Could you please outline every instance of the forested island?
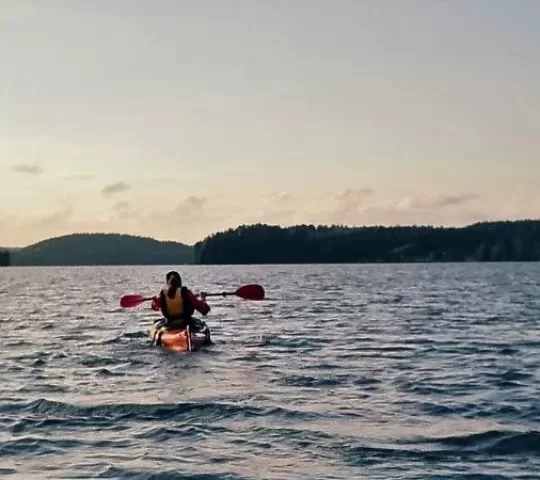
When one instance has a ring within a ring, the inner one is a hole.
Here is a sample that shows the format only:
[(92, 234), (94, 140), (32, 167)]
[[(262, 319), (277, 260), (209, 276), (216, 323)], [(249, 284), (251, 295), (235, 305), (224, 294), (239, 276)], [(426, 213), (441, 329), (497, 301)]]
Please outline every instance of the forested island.
[(48, 239), (14, 251), (11, 255), (11, 264), (18, 266), (58, 266), (81, 265), (157, 265), (188, 264), (193, 263), (193, 247), (181, 243), (160, 241), (150, 238), (127, 235), (95, 233), (96, 234), (74, 234)]
[(195, 245), (195, 262), (201, 264), (339, 263), (441, 262), (486, 261), (540, 261), (540, 221), (525, 220), (512, 222), (485, 222), (459, 228), (422, 226), (368, 227), (351, 227), (302, 225), (285, 228), (260, 224), (240, 227), (211, 235)]
[(106, 265), (170, 265), (195, 264), (360, 263), (501, 261), (540, 261), (540, 220), (524, 220), (526, 221), (479, 223), (459, 228), (422, 226), (368, 227), (355, 227), (300, 225), (291, 227), (283, 227), (260, 224), (241, 226), (211, 235), (192, 246), (177, 242), (159, 241), (151, 238), (118, 234), (74, 234), (53, 238), (0, 255), (0, 265), (29, 266)]

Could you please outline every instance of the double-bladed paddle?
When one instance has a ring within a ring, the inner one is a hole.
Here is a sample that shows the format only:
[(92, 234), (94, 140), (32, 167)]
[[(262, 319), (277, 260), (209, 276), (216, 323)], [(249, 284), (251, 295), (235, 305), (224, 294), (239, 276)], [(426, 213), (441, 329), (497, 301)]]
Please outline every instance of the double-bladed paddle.
[[(265, 299), (265, 292), (263, 286), (256, 284), (249, 284), (238, 288), (236, 291), (232, 292), (210, 293), (206, 294), (207, 297), (214, 296), (236, 296), (245, 300), (250, 300), (257, 301)], [(120, 305), (124, 308), (133, 308), (147, 301), (151, 301), (153, 297), (148, 297), (138, 294), (126, 294), (120, 300)]]

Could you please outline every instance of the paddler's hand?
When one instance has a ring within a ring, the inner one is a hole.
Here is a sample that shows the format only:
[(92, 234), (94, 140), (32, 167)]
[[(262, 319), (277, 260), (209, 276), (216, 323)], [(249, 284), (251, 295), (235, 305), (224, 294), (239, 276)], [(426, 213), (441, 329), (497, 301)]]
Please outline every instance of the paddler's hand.
[(207, 293), (208, 292), (201, 292), (200, 295), (202, 301), (206, 301)]
[(159, 311), (160, 309), (160, 303), (158, 298), (157, 297), (153, 297), (151, 305), (151, 309), (155, 311)]

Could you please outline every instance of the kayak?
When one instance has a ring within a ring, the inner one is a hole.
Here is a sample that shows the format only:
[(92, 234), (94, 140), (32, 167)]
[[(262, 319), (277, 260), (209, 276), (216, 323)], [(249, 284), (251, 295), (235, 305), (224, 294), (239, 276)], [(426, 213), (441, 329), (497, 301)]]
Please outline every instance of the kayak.
[(196, 319), (196, 328), (191, 328), (188, 333), (188, 329), (179, 329), (165, 327), (156, 322), (150, 327), (149, 334), (153, 344), (175, 352), (183, 352), (197, 350), (202, 347), (212, 345), (209, 328), (203, 320)]

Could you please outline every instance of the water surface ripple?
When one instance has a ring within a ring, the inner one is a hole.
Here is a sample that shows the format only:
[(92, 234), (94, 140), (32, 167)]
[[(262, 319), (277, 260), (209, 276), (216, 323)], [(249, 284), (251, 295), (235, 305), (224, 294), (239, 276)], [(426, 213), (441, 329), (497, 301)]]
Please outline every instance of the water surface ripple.
[(540, 352), (540, 268), (539, 264), (498, 264), (184, 267), (180, 271), (192, 288), (219, 291), (254, 282), (264, 284), (269, 299), (258, 303), (229, 298), (214, 298), (208, 320), (216, 344), (206, 351), (187, 355), (172, 354), (150, 346), (146, 331), (156, 314), (146, 307), (123, 311), (117, 304), (121, 294), (134, 292), (155, 293), (169, 267), (0, 268), (0, 323), (2, 330), (0, 401), (0, 478), (80, 478), (280, 480), (297, 479), (538, 479), (540, 470), (540, 403), (539, 374)]

